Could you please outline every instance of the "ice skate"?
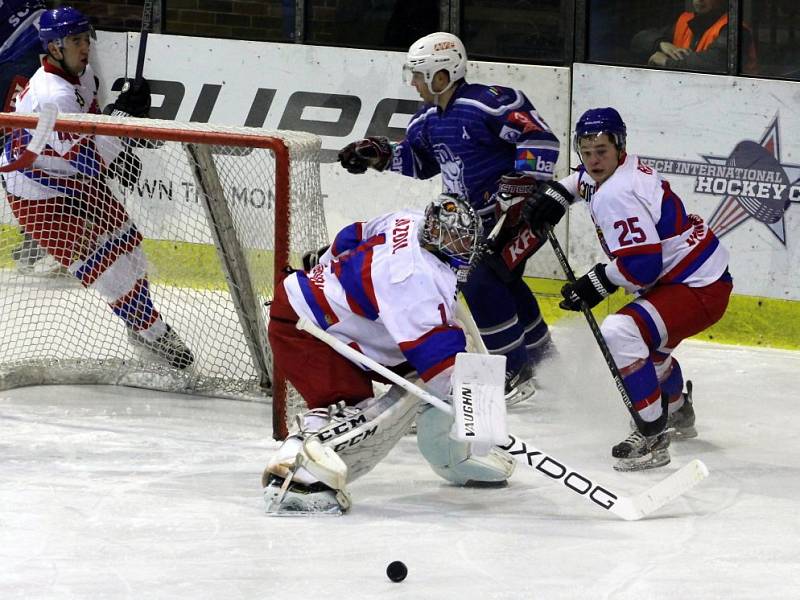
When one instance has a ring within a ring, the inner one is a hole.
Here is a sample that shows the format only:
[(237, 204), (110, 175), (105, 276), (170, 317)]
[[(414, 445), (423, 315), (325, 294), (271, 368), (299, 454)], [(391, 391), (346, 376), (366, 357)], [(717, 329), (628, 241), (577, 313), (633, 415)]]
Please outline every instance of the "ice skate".
[[(349, 509), (351, 502), (345, 487), (347, 468), (332, 450), (324, 450), (316, 437), (320, 427), (324, 428), (333, 417), (334, 406), (331, 410), (313, 409), (299, 419), (300, 431), (296, 431), (286, 439), (276, 453), (269, 461), (262, 475), (262, 484), (267, 513), (273, 515), (327, 515), (340, 516)], [(320, 479), (339, 487), (338, 491)]]
[(32, 238), (26, 236), (24, 240), (16, 247), (13, 250), (11, 254), (18, 272), (23, 275), (44, 278), (55, 277), (61, 275), (69, 275), (68, 270), (51, 256)]
[(264, 475), (268, 478), (263, 491), (267, 513), (276, 516), (305, 516), (309, 515), (332, 516), (341, 516), (347, 509), (338, 501), (336, 491), (320, 482), (307, 485), (291, 480), (286, 480), (265, 471)]
[(509, 407), (516, 405), (533, 397), (536, 392), (534, 373), (533, 367), (528, 363), (519, 371), (515, 373), (509, 372), (506, 374), (505, 397), (506, 406)]
[(668, 415), (667, 427), (672, 438), (678, 441), (693, 438), (697, 436), (697, 431), (695, 427), (695, 414), (692, 401), (692, 381), (686, 381), (686, 391), (682, 394), (684, 401), (681, 407)]
[(645, 436), (635, 428), (627, 438), (612, 448), (612, 456), (619, 459), (614, 465), (615, 470), (624, 472), (644, 470), (664, 466), (671, 461), (668, 449), (670, 442), (669, 433), (665, 431), (653, 436)]
[(193, 364), (194, 357), (191, 351), (172, 328), (168, 324), (166, 331), (162, 336), (155, 340), (147, 340), (140, 334), (130, 329), (128, 331), (128, 337), (131, 344), (138, 349), (156, 357), (158, 360), (166, 362), (176, 369), (184, 369)]

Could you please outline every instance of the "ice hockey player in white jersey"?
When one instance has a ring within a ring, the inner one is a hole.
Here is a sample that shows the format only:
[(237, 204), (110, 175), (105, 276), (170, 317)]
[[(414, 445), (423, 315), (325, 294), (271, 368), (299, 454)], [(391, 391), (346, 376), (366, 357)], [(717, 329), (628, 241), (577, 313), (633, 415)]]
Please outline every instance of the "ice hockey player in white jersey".
[(610, 262), (596, 265), (574, 283), (563, 286), (561, 308), (578, 311), (582, 302), (592, 308), (620, 287), (638, 297), (602, 322), (601, 332), (620, 371), (634, 407), (632, 414), (636, 427), (627, 439), (613, 447), (612, 455), (619, 459), (614, 468), (625, 471), (657, 467), (669, 463), (670, 431), (676, 438), (696, 436), (690, 381), (684, 394), (681, 367), (671, 354), (681, 341), (703, 331), (723, 317), (732, 290), (727, 251), (699, 215), (687, 214), (682, 201), (659, 174), (634, 155), (626, 154), (626, 125), (613, 107), (587, 110), (578, 120), (573, 142), (583, 164), (574, 173), (557, 183), (561, 192), (551, 195), (543, 188), (526, 207), (523, 215), (534, 230), (557, 223), (565, 211), (565, 205), (557, 200), (564, 195), (582, 198), (587, 204), (602, 247)]
[[(146, 259), (141, 248), (142, 236), (114, 191), (135, 186), (141, 171), (141, 161), (127, 140), (111, 137), (54, 132), (44, 149), (30, 167), (4, 174), (8, 202), (21, 228), (86, 287), (98, 293), (126, 325), (130, 341), (140, 350), (180, 370), (193, 363), (192, 353), (154, 307), (150, 294)], [(17, 100), (16, 112), (40, 112), (45, 105), (54, 104), (60, 113), (98, 113), (98, 80), (88, 62), (93, 29), (85, 16), (71, 6), (44, 12), (40, 19), (39, 37), (46, 55)], [(144, 117), (150, 109), (149, 87), (137, 85), (120, 94), (114, 105), (118, 113)], [(14, 161), (31, 140), (31, 132), (21, 129), (6, 137), (1, 163), (7, 165)]]
[(440, 411), (420, 406), (420, 401), (395, 385), (377, 398), (373, 393), (373, 374), (357, 366), (320, 341), (295, 327), (300, 315), (380, 363), (406, 375), (415, 371), (426, 387), (440, 397), (448, 397), (456, 354), (466, 351), (466, 336), (454, 319), (457, 284), (467, 274), (480, 250), (481, 221), (468, 202), (454, 195), (441, 194), (423, 213), (409, 210), (392, 213), (344, 228), (310, 271), (294, 271), (278, 287), (270, 308), (269, 337), (275, 368), (296, 388), (310, 409), (270, 461), (262, 477), (268, 513), (342, 513), (351, 506), (346, 484), (371, 470), (410, 428), (416, 416), (418, 448), (437, 474), (456, 484), (504, 485), (514, 468), (514, 459), (495, 446), (483, 457), (472, 453), (471, 445), (449, 439), (453, 417)]

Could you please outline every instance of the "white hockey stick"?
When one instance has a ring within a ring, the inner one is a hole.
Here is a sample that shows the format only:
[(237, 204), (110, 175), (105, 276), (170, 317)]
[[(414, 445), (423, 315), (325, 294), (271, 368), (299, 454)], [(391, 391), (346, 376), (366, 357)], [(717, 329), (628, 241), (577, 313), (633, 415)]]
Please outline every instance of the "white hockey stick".
[(55, 125), (58, 114), (58, 107), (54, 104), (44, 104), (38, 114), (38, 121), (36, 127), (32, 133), (32, 137), (29, 143), (16, 159), (6, 165), (0, 167), (0, 172), (9, 172), (24, 169), (32, 165), (44, 148), (52, 133)]
[[(510, 453), (519, 463), (561, 483), (565, 488), (594, 504), (626, 520), (640, 520), (691, 489), (710, 474), (707, 468), (701, 461), (695, 459), (652, 487), (635, 496), (629, 497), (612, 492), (608, 487), (599, 485), (586, 476), (526, 442), (510, 434), (508, 443), (500, 447)], [(453, 412), (450, 405), (373, 360), (321, 329), (304, 317), (299, 319), (297, 328), (305, 331), (324, 342), (333, 349), (353, 362), (368, 367), (416, 396), (448, 414)]]

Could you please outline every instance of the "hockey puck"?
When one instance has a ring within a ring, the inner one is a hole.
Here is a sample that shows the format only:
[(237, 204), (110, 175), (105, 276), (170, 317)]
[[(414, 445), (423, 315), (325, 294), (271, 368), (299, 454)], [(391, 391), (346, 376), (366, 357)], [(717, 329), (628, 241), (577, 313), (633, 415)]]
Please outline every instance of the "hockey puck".
[(389, 579), (394, 582), (400, 582), (404, 580), (407, 576), (408, 570), (406, 566), (403, 562), (399, 561), (393, 561), (388, 565), (386, 569), (386, 573)]

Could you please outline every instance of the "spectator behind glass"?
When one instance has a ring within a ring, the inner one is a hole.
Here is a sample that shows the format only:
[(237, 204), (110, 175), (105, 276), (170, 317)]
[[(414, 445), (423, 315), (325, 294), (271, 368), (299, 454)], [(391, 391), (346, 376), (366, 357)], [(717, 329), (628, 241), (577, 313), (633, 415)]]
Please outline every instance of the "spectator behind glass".
[[(713, 72), (725, 72), (727, 63), (727, 46), (728, 4), (727, 0), (692, 0), (694, 12), (686, 11), (680, 14), (674, 23), (665, 27), (645, 30), (635, 34), (630, 48), (637, 59), (650, 65), (674, 69)], [(748, 28), (743, 26), (740, 40), (743, 51), (743, 70), (754, 74), (757, 70), (756, 52), (752, 34)]]

